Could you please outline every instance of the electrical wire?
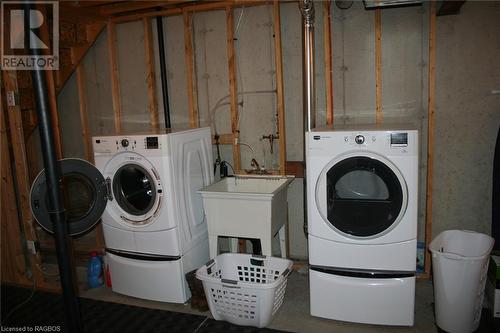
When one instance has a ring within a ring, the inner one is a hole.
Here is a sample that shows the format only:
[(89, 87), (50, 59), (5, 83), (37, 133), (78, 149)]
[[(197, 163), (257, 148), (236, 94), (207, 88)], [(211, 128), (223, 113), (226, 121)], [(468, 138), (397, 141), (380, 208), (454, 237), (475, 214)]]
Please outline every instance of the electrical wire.
[(252, 157), (255, 158), (255, 153), (253, 147), (252, 147), (248, 144), (247, 143), (239, 142), (238, 144), (242, 146), (246, 146), (247, 147), (251, 150), (252, 154)]
[(226, 164), (230, 166), (233, 173), (233, 175), (237, 175), (236, 174), (233, 167), (229, 162), (225, 161), (224, 160), (225, 164)]

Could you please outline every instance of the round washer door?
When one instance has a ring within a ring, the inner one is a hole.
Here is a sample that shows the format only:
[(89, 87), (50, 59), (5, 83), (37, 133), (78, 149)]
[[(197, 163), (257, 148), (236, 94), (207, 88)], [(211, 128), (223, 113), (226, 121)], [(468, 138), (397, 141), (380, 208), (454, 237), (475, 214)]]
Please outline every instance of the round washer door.
[(111, 180), (112, 195), (114, 200), (110, 202), (109, 212), (114, 215), (120, 221), (130, 226), (142, 226), (149, 225), (154, 222), (161, 206), (161, 199), (163, 194), (162, 185), (158, 173), (153, 166), (150, 161), (141, 155), (133, 152), (126, 152), (117, 155), (112, 158), (105, 167), (103, 172), (105, 177)]
[(341, 156), (331, 161), (322, 171), (316, 184), (316, 204), (321, 216), (328, 225), (338, 232), (350, 238), (377, 238), (389, 232), (400, 222), (406, 210), (408, 197), (407, 186), (402, 174), (394, 164), (382, 156), (369, 152), (353, 152)]
[[(106, 207), (108, 198), (107, 193), (106, 182), (103, 176), (95, 166), (84, 160), (80, 159), (71, 158), (58, 161), (62, 178), (61, 186), (66, 214), (69, 235), (74, 236), (81, 235), (90, 230), (98, 223)], [(37, 176), (32, 186), (30, 193), (30, 203), (32, 214), (39, 225), (48, 232), (53, 233), (53, 227), (49, 212), (47, 190), (47, 186), (44, 169)]]

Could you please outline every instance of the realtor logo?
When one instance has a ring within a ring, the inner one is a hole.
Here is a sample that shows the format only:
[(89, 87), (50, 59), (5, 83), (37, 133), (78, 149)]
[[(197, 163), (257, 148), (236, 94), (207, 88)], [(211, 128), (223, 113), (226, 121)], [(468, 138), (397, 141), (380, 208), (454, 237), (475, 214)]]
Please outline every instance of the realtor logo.
[[(56, 1), (2, 1), (1, 6), (1, 69), (6, 70), (59, 70), (59, 3)], [(25, 8), (26, 3), (31, 5), (30, 9)]]

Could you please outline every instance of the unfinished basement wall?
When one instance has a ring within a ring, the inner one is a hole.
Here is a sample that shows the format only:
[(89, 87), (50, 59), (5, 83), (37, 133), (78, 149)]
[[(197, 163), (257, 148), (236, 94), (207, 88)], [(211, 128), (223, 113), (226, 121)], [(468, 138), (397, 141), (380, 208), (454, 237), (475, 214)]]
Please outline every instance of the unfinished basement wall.
[(491, 230), (491, 221), (492, 167), (495, 141), (500, 124), (500, 95), (493, 95), (492, 90), (500, 90), (500, 2), (484, 2), (467, 1), (463, 6), (460, 15), (437, 17), (436, 51), (436, 100), (435, 123), (435, 152), (433, 204), (433, 234), (436, 235), (444, 229), (469, 229), (489, 234)]
[[(460, 15), (437, 18), (436, 108), (433, 234), (448, 228), (468, 228), (488, 232), (491, 213), (491, 164), (494, 138), (499, 124), (499, 97), (488, 94), (500, 81), (498, 63), (499, 46), (498, 3), (466, 3)], [(420, 130), (420, 174), (419, 239), (423, 240), (425, 225), (425, 193), (427, 118), (429, 9), (427, 5), (382, 10), (382, 105), (385, 123), (407, 123)], [(365, 10), (361, 2), (354, 2), (352, 8), (341, 10), (331, 3), (333, 64), (334, 120), (337, 124), (366, 124), (375, 122), (375, 27), (374, 12)], [(228, 76), (225, 11), (219, 10), (193, 14), (192, 27), (195, 74), (200, 126), (215, 125), (219, 134), (229, 134), (231, 130)], [(234, 10), (235, 44), (238, 70), (237, 79), (239, 91), (270, 90), (275, 89), (271, 9), (268, 5)], [(302, 63), (301, 17), (296, 3), (282, 3), (281, 11), (287, 154), (287, 161), (301, 161), (303, 156)], [(145, 77), (145, 61), (143, 52), (122, 52), (132, 47), (144, 49), (142, 22), (121, 23), (117, 29), (122, 98), (125, 111), (126, 130), (150, 130)], [(92, 135), (110, 135), (115, 134), (106, 30), (84, 59), (89, 119)], [(240, 124), (242, 142), (251, 145), (253, 150), (241, 146), (242, 168), (250, 168), (250, 159), (254, 157), (266, 166), (275, 164), (268, 142), (260, 138), (274, 132), (276, 127), (275, 95), (263, 94), (239, 97), (241, 117)], [(169, 95), (173, 128), (186, 128), (189, 122), (182, 15), (163, 18), (166, 43)], [(75, 93), (76, 86), (73, 77), (58, 97), (66, 156), (83, 153), (77, 144), (78, 97)], [(296, 179), (289, 188), (290, 255), (294, 258), (307, 258), (307, 242), (303, 232), (302, 179)], [(324, 70), (322, 5), (316, 4), (316, 81), (317, 125), (322, 126), (325, 121)], [(160, 128), (164, 128), (158, 58), (155, 46), (157, 95), (160, 120)], [(221, 145), (222, 158), (232, 162), (232, 145)], [(153, 19), (153, 33), (156, 46), (156, 25)], [(274, 154), (278, 153), (278, 144), (276, 140)], [(145, 88), (133, 89), (136, 84)]]

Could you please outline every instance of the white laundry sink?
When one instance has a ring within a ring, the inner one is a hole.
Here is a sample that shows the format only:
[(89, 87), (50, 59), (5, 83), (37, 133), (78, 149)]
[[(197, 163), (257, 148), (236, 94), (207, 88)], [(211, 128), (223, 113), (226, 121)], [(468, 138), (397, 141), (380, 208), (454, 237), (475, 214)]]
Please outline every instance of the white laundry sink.
[(213, 259), (218, 253), (217, 240), (218, 236), (237, 238), (255, 238), (261, 240), (262, 254), (267, 255), (272, 255), (272, 239), (280, 230), (281, 253), (284, 257), (284, 237), (287, 218), (287, 190), (288, 186), (294, 178), (293, 176), (239, 176), (235, 177), (227, 177), (220, 181), (204, 188), (199, 191), (202, 197), (208, 226), (210, 255)]

